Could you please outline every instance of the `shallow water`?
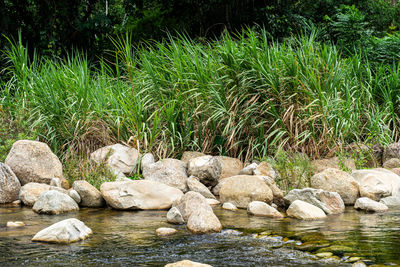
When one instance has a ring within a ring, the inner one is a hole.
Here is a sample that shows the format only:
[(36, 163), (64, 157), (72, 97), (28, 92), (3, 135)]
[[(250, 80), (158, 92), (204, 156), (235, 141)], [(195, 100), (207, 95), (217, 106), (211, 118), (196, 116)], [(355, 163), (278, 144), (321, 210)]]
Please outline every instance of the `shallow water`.
[[(221, 234), (202, 235), (198, 236), (189, 234), (184, 226), (172, 226), (166, 222), (166, 211), (118, 211), (106, 209), (82, 209), (78, 212), (54, 216), (36, 214), (28, 207), (0, 207), (0, 266), (52, 266), (56, 265), (69, 266), (97, 266), (101, 265), (130, 266), (162, 266), (167, 263), (188, 259), (210, 264), (214, 266), (330, 266), (349, 265), (343, 261), (331, 260), (320, 260), (311, 254), (299, 250), (305, 243), (323, 242), (324, 246), (341, 244), (346, 246), (353, 251), (334, 253), (345, 260), (350, 256), (358, 256), (374, 264), (393, 264), (400, 265), (400, 209), (381, 214), (367, 214), (350, 209), (341, 215), (330, 216), (324, 221), (300, 221), (287, 218), (279, 220), (260, 217), (248, 216), (244, 210), (233, 212), (216, 208), (215, 212), (220, 219), (225, 229), (238, 229), (242, 234), (236, 235), (224, 230)], [(86, 240), (68, 245), (59, 245), (31, 242), (30, 240), (36, 232), (58, 221), (74, 217), (80, 219), (93, 230), (94, 234)], [(154, 231), (159, 227), (175, 227), (180, 231), (176, 236), (160, 238), (155, 236)], [(26, 227), (12, 229), (4, 227), (7, 221), (25, 221)], [(264, 238), (256, 238), (254, 233), (269, 232)]]

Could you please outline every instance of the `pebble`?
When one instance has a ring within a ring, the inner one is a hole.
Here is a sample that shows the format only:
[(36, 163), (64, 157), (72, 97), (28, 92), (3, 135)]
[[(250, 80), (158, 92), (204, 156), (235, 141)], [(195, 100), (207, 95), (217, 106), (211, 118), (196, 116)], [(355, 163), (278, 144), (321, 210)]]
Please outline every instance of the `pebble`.
[(177, 233), (177, 230), (173, 228), (170, 228), (163, 227), (156, 229), (156, 235), (159, 236), (169, 236), (174, 234)]

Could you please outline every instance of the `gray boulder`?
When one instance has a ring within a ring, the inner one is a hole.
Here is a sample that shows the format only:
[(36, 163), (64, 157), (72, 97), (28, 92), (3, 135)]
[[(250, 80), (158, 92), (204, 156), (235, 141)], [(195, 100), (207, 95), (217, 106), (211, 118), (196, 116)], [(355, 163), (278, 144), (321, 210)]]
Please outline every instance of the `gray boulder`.
[(5, 161), (5, 162), (13, 171), (20, 181), (22, 185), (32, 182), (50, 184), (52, 178), (56, 177), (63, 181), (62, 164), (58, 158), (45, 143), (27, 140), (20, 140), (14, 143)]
[(343, 201), (338, 193), (325, 191), (321, 189), (306, 188), (304, 189), (295, 189), (290, 191), (285, 197), (285, 202), (289, 205), (296, 200), (301, 200), (313, 205), (323, 210), (327, 214), (339, 214), (344, 212), (345, 206)]
[(35, 203), (33, 207), (33, 211), (40, 214), (50, 214), (54, 215), (79, 210), (78, 204), (68, 195), (55, 190), (50, 190), (41, 194), (39, 198)]
[(169, 223), (176, 224), (184, 224), (185, 222), (183, 218), (181, 213), (180, 212), (176, 207), (172, 207), (168, 212), (167, 215), (167, 220)]
[(12, 201), (18, 200), (21, 186), (20, 182), (9, 166), (6, 165), (0, 162), (0, 204), (14, 202)]
[(32, 239), (32, 241), (36, 241), (54, 243), (70, 243), (86, 239), (90, 235), (92, 234), (92, 230), (89, 228), (82, 222), (75, 218), (71, 218), (59, 222), (52, 225), (42, 230), (35, 235)]
[(192, 176), (190, 176), (187, 181), (187, 184), (190, 191), (198, 192), (206, 198), (210, 198), (215, 199), (215, 197), (206, 186), (201, 183), (196, 177)]
[(187, 192), (187, 180), (188, 178), (186, 168), (186, 164), (182, 161), (174, 159), (168, 159), (164, 159), (152, 164), (150, 164), (143, 168), (143, 177), (147, 180), (162, 183), (180, 190), (183, 192)]
[(213, 186), (217, 185), (219, 177), (220, 177), (222, 169), (221, 163), (215, 157), (209, 156), (204, 156), (200, 157), (189, 159), (188, 166), (188, 175), (190, 176), (192, 175), (199, 178), (200, 182), (207, 186)]
[(72, 188), (80, 195), (81, 199), (80, 205), (84, 207), (100, 207), (104, 206), (105, 202), (99, 190), (85, 180), (78, 180), (73, 183)]

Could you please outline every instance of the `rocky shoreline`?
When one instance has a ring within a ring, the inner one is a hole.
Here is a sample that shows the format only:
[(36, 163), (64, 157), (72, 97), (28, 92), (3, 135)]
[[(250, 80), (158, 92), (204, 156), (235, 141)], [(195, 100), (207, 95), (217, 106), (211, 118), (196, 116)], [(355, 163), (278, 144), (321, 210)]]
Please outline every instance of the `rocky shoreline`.
[[(222, 205), (222, 208), (234, 212), (238, 209), (247, 209), (249, 216), (263, 216), (271, 220), (280, 219), (286, 216), (302, 220), (324, 220), (327, 216), (343, 213), (347, 205), (366, 212), (384, 212), (393, 206), (400, 206), (400, 176), (396, 175), (397, 169), (390, 170), (382, 168), (355, 170), (350, 162), (351, 173), (338, 169), (336, 159), (313, 161), (317, 173), (310, 178), (310, 188), (294, 189), (284, 193), (274, 181), (280, 174), (267, 162), (256, 162), (244, 164), (238, 159), (221, 156), (211, 156), (196, 152), (185, 152), (180, 160), (174, 159), (163, 159), (156, 162), (152, 154), (141, 155), (136, 149), (119, 144), (102, 148), (91, 154), (91, 160), (105, 163), (117, 177), (116, 181), (103, 183), (99, 190), (85, 180), (75, 181), (71, 186), (63, 176), (62, 164), (46, 144), (36, 141), (20, 140), (14, 144), (4, 163), (0, 163), (0, 203), (11, 203), (30, 206), (35, 213), (52, 215), (76, 211), (81, 207), (99, 208), (106, 207), (121, 210), (169, 210), (165, 220), (171, 224), (185, 224), (188, 231), (194, 234), (203, 234), (220, 232), (223, 227), (213, 210), (212, 205)], [(39, 232), (33, 237), (32, 241), (59, 243), (69, 243), (85, 239), (93, 233), (81, 220), (68, 219), (52, 225)], [(395, 143), (383, 152), (383, 167), (388, 168), (398, 167), (400, 162)], [(154, 231), (157, 236), (173, 235), (177, 230), (163, 227)], [(125, 176), (130, 172), (140, 170), (144, 180), (133, 180)], [(320, 251), (318, 257), (331, 257), (332, 251)], [(24, 222), (9, 222), (8, 227), (21, 227)], [(185, 263), (170, 266), (192, 266)]]

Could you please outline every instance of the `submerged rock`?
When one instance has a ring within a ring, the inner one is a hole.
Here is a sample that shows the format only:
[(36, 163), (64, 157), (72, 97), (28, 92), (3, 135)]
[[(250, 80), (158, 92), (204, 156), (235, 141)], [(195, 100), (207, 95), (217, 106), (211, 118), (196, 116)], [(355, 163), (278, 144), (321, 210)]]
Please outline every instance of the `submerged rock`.
[(41, 194), (39, 198), (35, 203), (33, 207), (33, 211), (42, 214), (50, 214), (54, 215), (72, 211), (80, 210), (78, 204), (68, 195), (55, 190), (50, 190)]
[(73, 183), (72, 188), (78, 193), (81, 198), (81, 200), (80, 205), (84, 207), (100, 207), (104, 206), (105, 202), (99, 190), (85, 180), (78, 180)]
[(254, 176), (239, 175), (224, 179), (222, 186), (219, 192), (221, 203), (229, 202), (233, 204), (239, 208), (247, 208), (248, 204), (253, 201), (260, 201), (268, 203), (272, 203), (273, 198), (273, 194), (270, 188), (266, 184), (265, 182), (258, 177)]
[(36, 183), (31, 182), (33, 183), (28, 183), (21, 187), (21, 189), (19, 195), (20, 200), (22, 201), (24, 205), (29, 206), (33, 206), (43, 192), (50, 190), (50, 185), (46, 184)]
[(357, 170), (352, 173), (353, 177), (359, 182), (359, 186), (360, 192), (361, 197), (367, 197), (374, 200), (379, 201), (381, 198), (389, 196), (400, 196), (400, 176), (388, 170), (382, 169), (367, 169), (365, 170)]
[(152, 181), (144, 180), (130, 180), (132, 181), (108, 182), (101, 184), (101, 192), (103, 197), (109, 206), (116, 209), (129, 210), (134, 210), (139, 209), (143, 210), (152, 209), (169, 209), (174, 201), (179, 200), (183, 195), (182, 191), (164, 184)]
[(248, 213), (254, 215), (259, 216), (263, 216), (275, 218), (283, 218), (284, 216), (278, 211), (274, 208), (267, 204), (267, 203), (259, 201), (254, 201), (250, 203), (249, 204), (247, 208)]
[(169, 236), (174, 234), (177, 233), (177, 230), (173, 228), (170, 228), (162, 227), (157, 229), (156, 228), (156, 232), (155, 230), (157, 236)]
[(205, 264), (200, 263), (191, 261), (189, 260), (183, 260), (178, 262), (172, 263), (165, 265), (165, 267), (212, 267), (211, 265)]
[(321, 209), (313, 205), (303, 201), (299, 200), (295, 200), (289, 207), (286, 213), (289, 217), (293, 217), (298, 219), (307, 220), (311, 220), (327, 218), (325, 212)]
[(354, 206), (355, 209), (359, 209), (371, 212), (385, 212), (389, 209), (388, 208), (386, 205), (373, 200), (366, 197), (358, 198)]
[(288, 205), (289, 205), (296, 200), (301, 200), (313, 205), (323, 210), (327, 214), (336, 214), (343, 213), (345, 209), (345, 206), (343, 201), (338, 193), (325, 191), (321, 189), (306, 188), (304, 189), (295, 189), (290, 191), (284, 198)]
[(188, 165), (188, 175), (192, 175), (199, 178), (200, 182), (207, 186), (213, 186), (217, 185), (220, 174), (221, 176), (222, 167), (219, 161), (215, 157), (209, 156), (203, 156), (201, 157), (193, 158), (189, 160)]
[(179, 189), (184, 192), (186, 192), (188, 188), (187, 187), (187, 180), (188, 178), (186, 168), (186, 163), (180, 160), (173, 159), (164, 159), (152, 164), (150, 164), (143, 169), (143, 176), (146, 180), (153, 181), (165, 184), (172, 187)]
[(223, 156), (216, 156), (215, 158), (220, 162), (221, 168), (221, 173), (219, 179), (222, 179), (233, 176), (238, 175), (243, 168), (243, 162), (240, 160), (236, 158), (229, 157)]
[(347, 173), (338, 169), (328, 168), (322, 172), (315, 175), (311, 177), (311, 188), (322, 189), (331, 192), (337, 192), (340, 196), (345, 204), (346, 205), (353, 205), (358, 197), (359, 195), (359, 187), (358, 183), (354, 178), (354, 177)]
[(86, 239), (91, 233), (92, 235), (92, 230), (89, 228), (82, 222), (75, 218), (71, 218), (59, 222), (52, 225), (42, 230), (35, 235), (32, 239), (32, 241), (37, 241), (55, 243), (70, 243)]
[(141, 155), (137, 149), (120, 144), (116, 144), (104, 147), (103, 147), (95, 151), (90, 154), (90, 159), (98, 163), (104, 162), (112, 169), (118, 172), (122, 172), (124, 174), (129, 174), (136, 171), (136, 166), (139, 159)]
[(18, 179), (10, 167), (0, 162), (0, 204), (14, 202), (12, 201), (18, 200), (19, 194), (21, 187), (20, 181)]
[(20, 140), (14, 143), (5, 161), (5, 162), (13, 171), (20, 181), (22, 185), (32, 182), (50, 184), (52, 178), (56, 177), (63, 181), (62, 164), (58, 158), (45, 143), (27, 140)]
[(190, 191), (198, 192), (206, 198), (211, 198), (215, 199), (215, 197), (206, 186), (199, 181), (196, 177), (192, 176), (190, 176), (187, 180), (187, 184)]

